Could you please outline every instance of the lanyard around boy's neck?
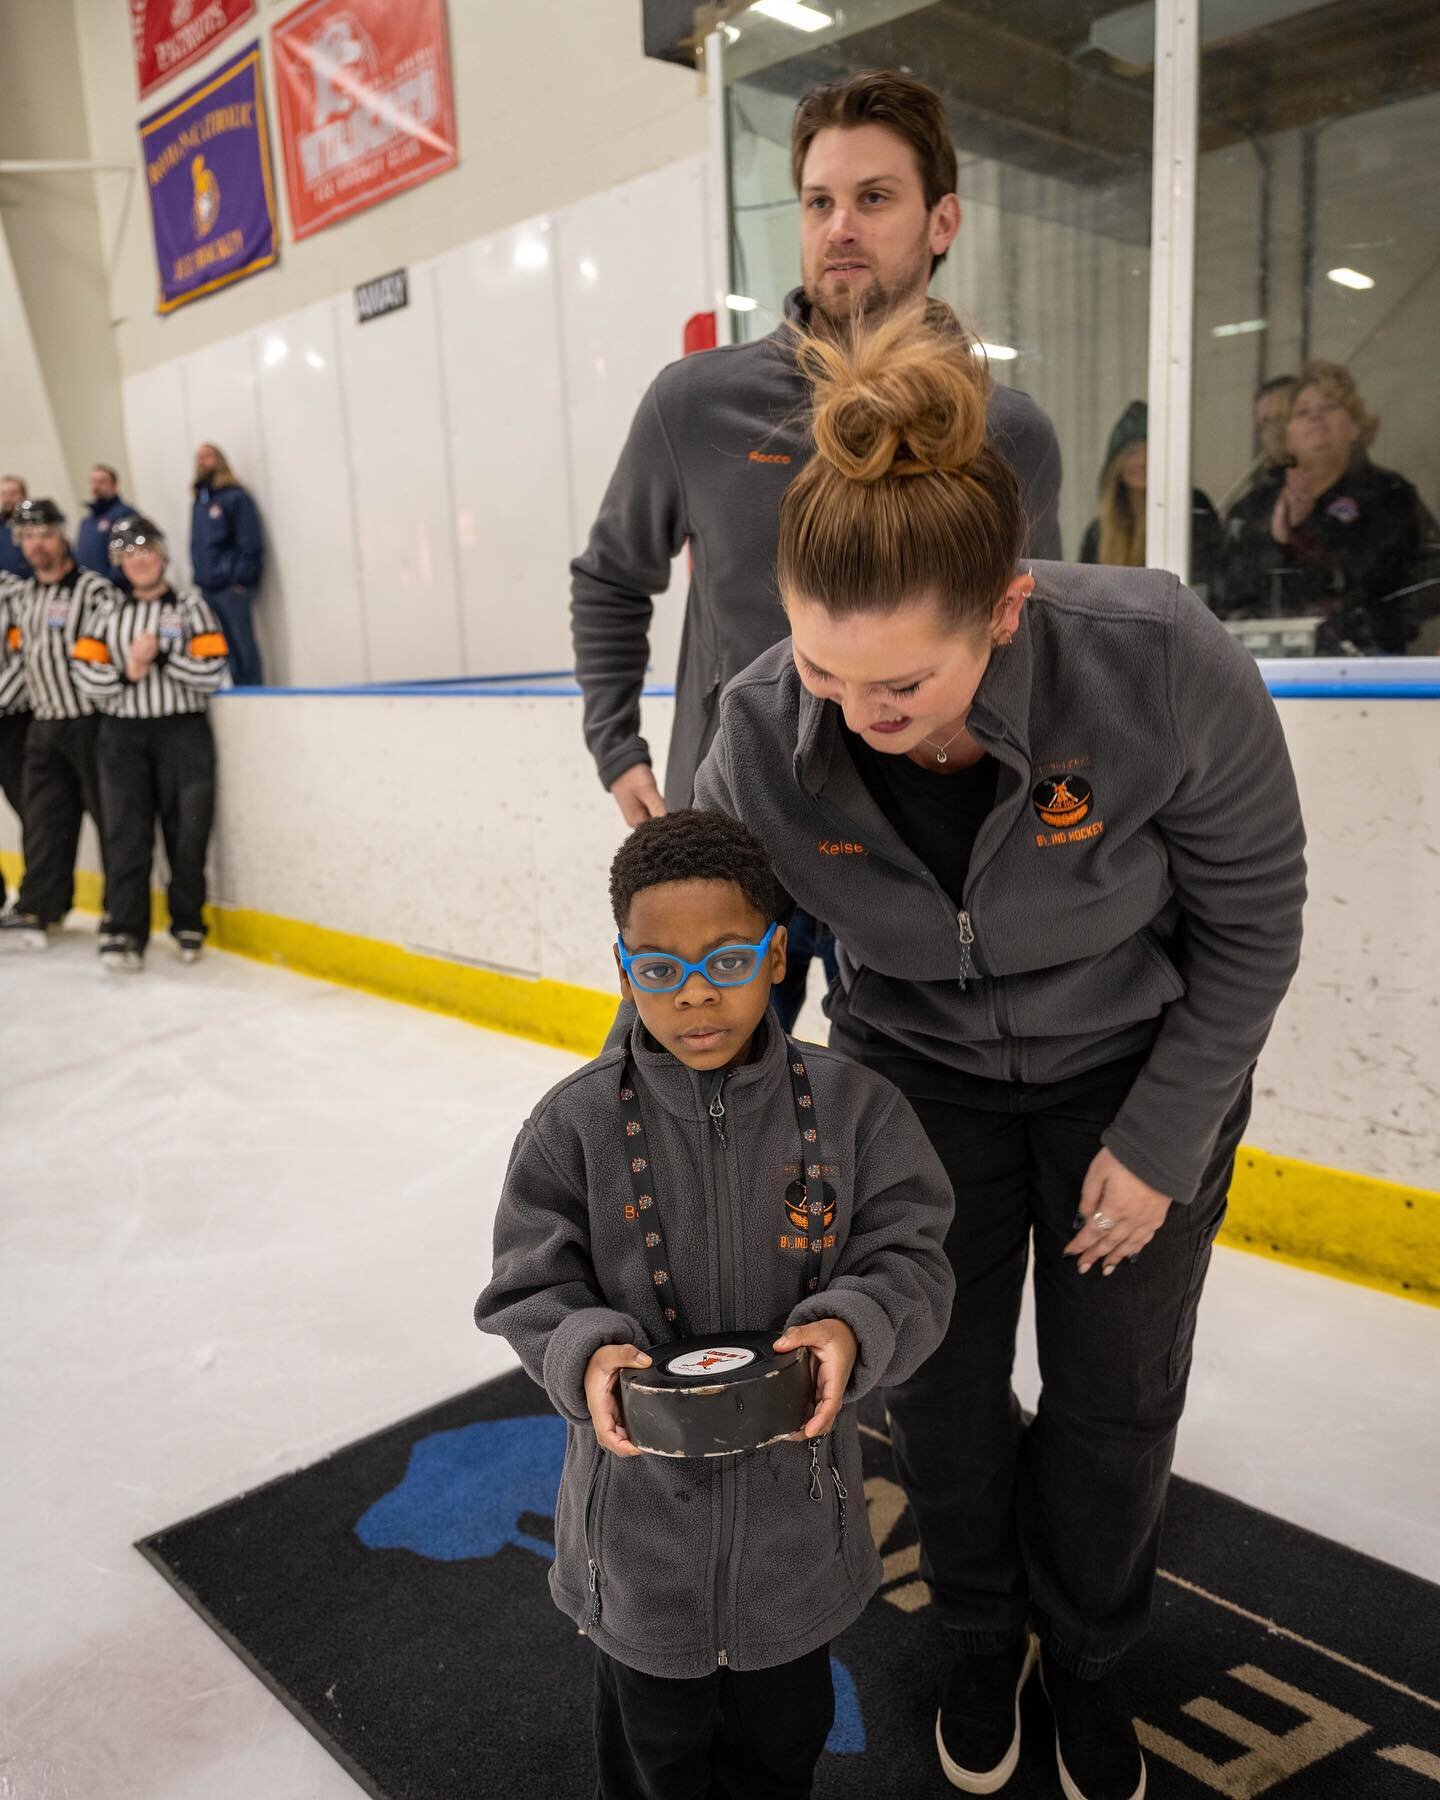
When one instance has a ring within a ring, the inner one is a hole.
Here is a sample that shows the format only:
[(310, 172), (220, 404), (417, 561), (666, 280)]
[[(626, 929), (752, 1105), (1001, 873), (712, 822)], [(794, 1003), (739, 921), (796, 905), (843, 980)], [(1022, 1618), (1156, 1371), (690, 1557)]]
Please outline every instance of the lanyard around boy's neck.
[[(677, 1339), (691, 1336), (671, 1273), (655, 1191), (656, 1184), (639, 1105), (639, 1086), (633, 1056), (626, 1050), (619, 1091), (625, 1152), (629, 1165), (634, 1199), (627, 1211), (639, 1230), (657, 1299), (667, 1330)], [(801, 1298), (819, 1289), (825, 1207), (821, 1157), (812, 1093), (804, 1060), (794, 1043), (787, 1038), (785, 1047), (796, 1117), (801, 1139), (801, 1166), (804, 1178), (804, 1208), (809, 1227), (800, 1286)]]

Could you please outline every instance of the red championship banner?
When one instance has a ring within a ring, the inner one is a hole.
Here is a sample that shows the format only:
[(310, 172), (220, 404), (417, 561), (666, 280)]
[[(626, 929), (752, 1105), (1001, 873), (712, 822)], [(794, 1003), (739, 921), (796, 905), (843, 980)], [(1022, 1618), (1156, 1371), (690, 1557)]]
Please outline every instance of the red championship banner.
[(139, 94), (142, 98), (160, 84), (187, 68), (256, 13), (256, 0), (130, 0), (131, 24)]
[(275, 26), (270, 39), (293, 236), (299, 239), (453, 167), (458, 162), (444, 0), (311, 0)]

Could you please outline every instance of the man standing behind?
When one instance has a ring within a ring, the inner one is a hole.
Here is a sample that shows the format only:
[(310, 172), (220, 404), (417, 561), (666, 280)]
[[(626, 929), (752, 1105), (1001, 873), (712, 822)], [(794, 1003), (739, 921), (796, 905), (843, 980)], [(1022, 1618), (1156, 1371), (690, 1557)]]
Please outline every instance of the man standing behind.
[(90, 494), (86, 517), (80, 522), (75, 549), (75, 560), (80, 567), (94, 572), (119, 587), (127, 587), (123, 573), (110, 559), (109, 544), (115, 524), (135, 511), (119, 494), (117, 472), (108, 465), (97, 464), (91, 469), (89, 478)]
[(0, 940), (44, 950), (49, 927), (63, 921), (73, 902), (74, 864), (83, 814), (88, 812), (99, 828), (101, 821), (96, 755), (98, 718), (90, 701), (75, 686), (72, 660), (77, 640), (88, 635), (98, 603), (120, 604), (121, 594), (93, 572), (77, 568), (64, 532), (65, 516), (51, 499), (26, 499), (17, 508), (11, 525), (35, 574), (10, 596), (10, 621), (0, 658), (0, 714), (26, 689), (34, 716), (25, 738), (22, 809), (24, 873), (19, 899), (0, 921)]
[(223, 452), (213, 444), (202, 443), (197, 450), (190, 548), (193, 580), (218, 618), (229, 647), (231, 672), (236, 686), (262, 684), (261, 658), (253, 627), (252, 606), (263, 568), (263, 539), (258, 511), (250, 494), (238, 483)]
[(16, 509), (27, 496), (28, 490), (25, 481), (19, 476), (8, 474), (0, 477), (0, 573), (8, 574), (20, 581), (28, 580), (33, 572), (21, 551), (17, 537), (12, 531), (13, 516)]
[[(956, 157), (940, 95), (909, 75), (879, 70), (813, 91), (799, 103), (792, 125), (791, 172), (800, 203), (802, 285), (785, 299), (785, 324), (760, 341), (691, 356), (664, 368), (642, 400), (584, 552), (572, 564), (572, 632), (587, 744), (628, 825), (691, 803), (694, 774), (710, 744), (724, 684), (789, 631), (774, 583), (781, 495), (812, 454), (807, 422), (808, 390), (792, 348), (795, 328), (836, 335), (905, 307), (922, 308), (937, 332), (963, 329), (948, 306), (926, 298), (928, 286), (960, 228)], [(1018, 476), (1029, 527), (1028, 554), (1058, 560), (1060, 451), (1050, 418), (1027, 394), (996, 384), (989, 396), (988, 436)], [(663, 799), (639, 727), (654, 596), (668, 589), (673, 558), (688, 540), (692, 562)], [(788, 1029), (803, 997), (803, 960), (794, 954), (814, 929), (813, 922), (796, 917), (791, 950), (801, 978), (776, 1000)]]

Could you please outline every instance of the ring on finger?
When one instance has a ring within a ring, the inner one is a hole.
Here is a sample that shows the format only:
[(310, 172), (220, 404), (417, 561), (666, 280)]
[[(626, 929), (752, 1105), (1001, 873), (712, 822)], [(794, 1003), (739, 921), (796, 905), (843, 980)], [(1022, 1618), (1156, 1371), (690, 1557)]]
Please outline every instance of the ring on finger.
[(1117, 1221), (1107, 1218), (1102, 1212), (1098, 1211), (1092, 1217), (1091, 1223), (1098, 1231), (1107, 1232), (1115, 1228)]

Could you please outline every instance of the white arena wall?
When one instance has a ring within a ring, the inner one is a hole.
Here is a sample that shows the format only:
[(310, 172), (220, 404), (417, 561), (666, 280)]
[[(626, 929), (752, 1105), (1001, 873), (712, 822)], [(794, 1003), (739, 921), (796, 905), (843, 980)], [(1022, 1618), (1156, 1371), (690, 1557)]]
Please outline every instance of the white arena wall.
[[(166, 529), (179, 575), (188, 578), (189, 492), (196, 443), (213, 439), (257, 498), (266, 537), (267, 565), (255, 616), (269, 680), (300, 685), (406, 680), (569, 668), (568, 561), (583, 546), (639, 400), (658, 370), (681, 355), (684, 321), (715, 306), (718, 262), (712, 241), (708, 158), (700, 153), (409, 265), (409, 306), (359, 325), (349, 289), (127, 377), (122, 386), (132, 498)], [(668, 680), (678, 651), (680, 607), (660, 605), (653, 645), (655, 666)]]
[[(347, 694), (222, 693), (213, 709), (222, 762), (212, 897), (225, 916), (256, 920), (242, 946), (262, 953), (283, 922), (300, 922), (355, 941), (440, 961), (427, 997), (442, 1005), (479, 971), (510, 996), (500, 1023), (553, 1037), (557, 1018), (581, 1008), (568, 1042), (586, 1043), (615, 990), (605, 872), (624, 829), (582, 746), (579, 698), (508, 683), (496, 689)], [(1440, 1082), (1434, 1069), (1440, 1012), (1440, 818), (1426, 802), (1440, 778), (1440, 699), (1311, 698), (1279, 700), (1310, 833), (1310, 899), (1302, 964), (1261, 1064), (1249, 1141), (1277, 1155), (1425, 1189), (1440, 1186)], [(673, 701), (659, 692), (646, 698), (643, 725), (662, 766)], [(306, 953), (278, 937), (272, 954), (306, 967)], [(342, 955), (316, 967), (366, 982)], [(18, 849), (13, 819), (4, 811), (0, 845)], [(87, 832), (81, 861), (95, 868), (94, 844)]]

